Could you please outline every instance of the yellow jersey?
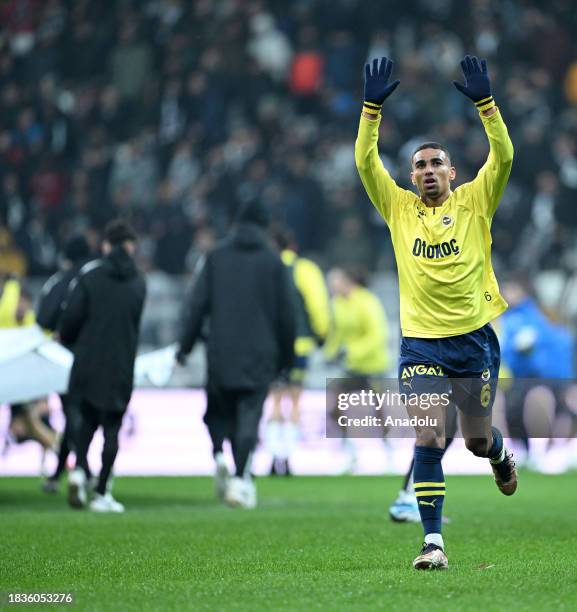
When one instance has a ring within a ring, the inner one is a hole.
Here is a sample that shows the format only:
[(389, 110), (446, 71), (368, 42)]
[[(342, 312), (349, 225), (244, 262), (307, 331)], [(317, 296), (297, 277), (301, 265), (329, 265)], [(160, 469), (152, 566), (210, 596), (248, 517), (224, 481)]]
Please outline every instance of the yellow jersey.
[(388, 326), (386, 316), (382, 305), (378, 298), (368, 289), (361, 287), (355, 287), (347, 297), (337, 296), (332, 300), (333, 314), (333, 325), (325, 346), (325, 353), (328, 358), (334, 358), (342, 348), (345, 352), (345, 367), (348, 373), (364, 375), (376, 375), (385, 374), (390, 364), (390, 358), (387, 348)]
[(297, 356), (307, 356), (317, 347), (317, 342), (323, 342), (328, 334), (330, 321), (330, 312), (329, 299), (322, 271), (317, 264), (308, 259), (300, 257), (293, 251), (286, 249), (281, 254), (282, 262), (292, 270), (293, 279), (297, 290), (300, 296), (299, 310), (297, 318), (297, 338), (295, 342), (295, 352)]
[(21, 286), (19, 281), (15, 279), (9, 279), (5, 281), (3, 289), (0, 294), (0, 328), (10, 328), (33, 325), (35, 322), (35, 314), (32, 309), (28, 309), (25, 313), (21, 321), (17, 321), (17, 312), (20, 300), (21, 290)]
[(399, 277), (401, 330), (405, 337), (439, 338), (465, 334), (480, 328), (506, 310), (507, 305), (500, 293), (491, 262), (491, 222), (509, 177), (513, 156), (513, 146), (499, 111), (481, 118), (490, 144), (489, 157), (474, 180), (455, 189), (440, 207), (427, 207), (416, 193), (397, 186), (381, 162), (377, 147), (380, 119), (372, 121), (361, 116), (355, 151), (356, 164), (363, 184), (371, 201), (390, 229)]

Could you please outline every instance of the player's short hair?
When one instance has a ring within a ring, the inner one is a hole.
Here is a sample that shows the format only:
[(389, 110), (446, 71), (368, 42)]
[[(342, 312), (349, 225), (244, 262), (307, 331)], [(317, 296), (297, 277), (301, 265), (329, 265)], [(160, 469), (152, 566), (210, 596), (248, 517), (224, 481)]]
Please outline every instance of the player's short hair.
[(267, 229), (270, 224), (271, 220), (270, 210), (259, 198), (255, 198), (242, 203), (239, 207), (236, 216), (236, 221), (240, 223), (253, 223)]
[(293, 232), (289, 229), (279, 224), (273, 224), (269, 231), (271, 238), (278, 250), (296, 249), (296, 241)]
[(442, 150), (445, 154), (450, 164), (451, 156), (447, 148), (437, 142), (433, 141), (429, 141), (422, 144), (417, 147), (413, 152), (411, 156), (411, 164), (416, 153), (422, 150), (427, 149), (433, 149)]
[(349, 280), (358, 285), (367, 288), (369, 285), (369, 272), (364, 266), (360, 265), (346, 265), (342, 270)]
[(78, 234), (69, 238), (65, 244), (63, 250), (63, 254), (64, 258), (74, 263), (78, 263), (90, 258), (91, 254), (92, 254), (90, 244), (84, 235)]
[(126, 242), (137, 242), (137, 234), (130, 224), (125, 219), (116, 219), (109, 222), (104, 229), (104, 239), (113, 246), (119, 246)]

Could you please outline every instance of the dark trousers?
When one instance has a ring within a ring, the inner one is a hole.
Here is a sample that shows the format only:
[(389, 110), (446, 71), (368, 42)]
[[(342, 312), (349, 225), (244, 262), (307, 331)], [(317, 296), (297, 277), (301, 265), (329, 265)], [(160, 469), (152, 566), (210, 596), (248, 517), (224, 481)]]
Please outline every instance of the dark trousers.
[(225, 439), (230, 441), (236, 468), (236, 474), (239, 478), (244, 476), (249, 458), (256, 446), (258, 439), (258, 427), (262, 415), (264, 402), (268, 393), (268, 386), (252, 390), (238, 390), (224, 389), (209, 383), (206, 388), (207, 398), (207, 408), (204, 418), (212, 441), (214, 454), (222, 451), (222, 446)]
[(50, 479), (58, 480), (66, 468), (66, 462), (71, 451), (75, 451), (76, 432), (78, 431), (80, 424), (80, 416), (74, 408), (74, 404), (69, 401), (69, 396), (64, 394), (60, 396), (65, 422), (65, 427), (62, 436), (59, 449), (57, 467)]
[(79, 416), (78, 427), (76, 434), (76, 444), (77, 466), (85, 471), (86, 475), (90, 476), (87, 458), (89, 448), (95, 433), (99, 426), (102, 427), (104, 440), (102, 452), (102, 467), (95, 491), (103, 496), (118, 452), (118, 437), (122, 422), (124, 412), (108, 411), (100, 409), (83, 400), (75, 404), (74, 408)]

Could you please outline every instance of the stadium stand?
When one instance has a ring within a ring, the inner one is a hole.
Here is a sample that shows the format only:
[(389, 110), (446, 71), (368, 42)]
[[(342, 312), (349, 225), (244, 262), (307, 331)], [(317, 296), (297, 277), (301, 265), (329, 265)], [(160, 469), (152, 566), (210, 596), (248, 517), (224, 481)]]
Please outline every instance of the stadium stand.
[[(197, 258), (225, 233), (232, 210), (254, 196), (264, 198), (277, 220), (291, 227), (303, 252), (325, 267), (361, 262), (372, 270), (378, 287), (394, 265), (387, 230), (368, 204), (353, 164), (353, 144), (358, 120), (363, 60), (384, 54), (395, 59), (402, 85), (384, 117), (381, 133), (381, 153), (397, 182), (408, 187), (407, 153), (419, 139), (446, 142), (458, 169), (457, 184), (471, 179), (486, 155), (486, 143), (474, 111), (450, 84), (459, 74), (459, 61), (466, 50), (486, 57), (495, 71), (496, 96), (519, 154), (493, 227), (495, 271), (523, 266), (543, 282), (537, 283), (561, 318), (575, 317), (564, 289), (577, 283), (577, 50), (570, 26), (577, 20), (577, 5), (569, 0), (512, 2), (464, 1), (377, 3), (366, 0), (324, 0), (285, 2), (277, 0), (168, 0), (95, 2), (64, 0), (7, 0), (0, 9), (0, 269), (44, 278), (57, 268), (57, 253), (72, 233), (84, 231), (95, 244), (105, 223), (119, 213), (130, 218), (142, 236), (139, 261), (160, 286), (172, 286), (178, 276), (190, 273)], [(173, 338), (172, 326), (158, 312), (177, 314), (166, 299), (147, 307), (160, 322), (156, 326), (144, 323), (154, 345)], [(390, 317), (397, 313), (395, 289), (383, 293)]]

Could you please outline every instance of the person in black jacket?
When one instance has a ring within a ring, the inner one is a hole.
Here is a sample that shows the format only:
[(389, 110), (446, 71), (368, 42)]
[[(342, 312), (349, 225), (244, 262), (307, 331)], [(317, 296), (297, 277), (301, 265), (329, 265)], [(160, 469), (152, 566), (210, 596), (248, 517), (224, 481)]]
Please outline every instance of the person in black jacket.
[(94, 434), (99, 426), (103, 428), (104, 442), (102, 453), (102, 467), (90, 508), (95, 511), (108, 512), (122, 512), (125, 508), (111, 496), (107, 486), (118, 449), (118, 435), (126, 409), (132, 394), (134, 369), (140, 323), (146, 292), (144, 279), (137, 270), (133, 257), (136, 249), (136, 235), (130, 226), (122, 220), (115, 220), (106, 227), (103, 245), (104, 256), (85, 265), (71, 286), (59, 328), (60, 340), (66, 345), (73, 346), (74, 360), (68, 391), (71, 405), (79, 412), (80, 424), (76, 437), (77, 467), (69, 475), (69, 503), (74, 507), (83, 507), (87, 504), (86, 479), (88, 474), (87, 453)]
[[(208, 328), (206, 343), (207, 361), (207, 412), (204, 418), (211, 436), (217, 467), (217, 490), (230, 505), (248, 508), (256, 507), (256, 489), (250, 473), (250, 459), (257, 442), (258, 427), (269, 386), (282, 372), (293, 365), (296, 328), (294, 305), (294, 291), (288, 273), (279, 256), (267, 242), (265, 229), (268, 224), (268, 213), (260, 201), (251, 201), (240, 208), (235, 228), (225, 240), (207, 255), (198, 274), (187, 309), (187, 316), (176, 359), (182, 366), (207, 322)], [(221, 445), (226, 437), (230, 440), (236, 469), (236, 476), (228, 480)]]
[[(54, 334), (59, 326), (64, 304), (71, 281), (76, 277), (85, 263), (90, 259), (92, 254), (89, 243), (82, 234), (71, 237), (63, 248), (61, 270), (49, 278), (42, 288), (36, 316), (37, 325)], [(65, 418), (65, 427), (59, 446), (57, 467), (51, 476), (44, 481), (42, 487), (45, 492), (51, 493), (57, 491), (59, 480), (66, 467), (66, 463), (74, 440), (73, 430), (77, 423), (76, 415), (68, 411), (67, 395), (63, 393), (60, 397)], [(54, 338), (58, 339), (57, 333)]]

